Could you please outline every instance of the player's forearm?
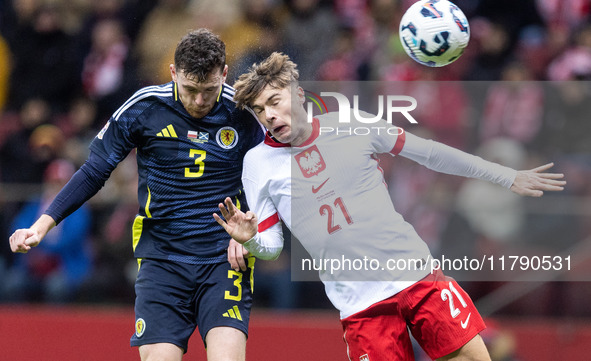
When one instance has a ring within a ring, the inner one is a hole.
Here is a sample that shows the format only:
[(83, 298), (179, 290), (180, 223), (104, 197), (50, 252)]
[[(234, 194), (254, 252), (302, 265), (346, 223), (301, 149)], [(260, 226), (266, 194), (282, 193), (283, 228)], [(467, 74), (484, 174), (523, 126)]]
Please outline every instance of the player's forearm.
[(95, 154), (91, 153), (91, 155), (87, 161), (74, 175), (71, 179), (58, 194), (45, 213), (53, 218), (59, 224), (62, 220), (75, 211), (83, 204), (100, 190), (108, 178), (114, 167)]
[(499, 164), (487, 161), (481, 158), (432, 140), (427, 140), (407, 133), (406, 141), (400, 155), (413, 160), (433, 170), (444, 173), (485, 180), (498, 184), (506, 188), (510, 188), (516, 177), (517, 171)]
[(281, 227), (278, 223), (276, 225), (262, 232), (257, 232), (253, 238), (242, 244), (251, 254), (260, 259), (267, 260), (274, 260), (278, 258), (283, 248), (283, 237)]

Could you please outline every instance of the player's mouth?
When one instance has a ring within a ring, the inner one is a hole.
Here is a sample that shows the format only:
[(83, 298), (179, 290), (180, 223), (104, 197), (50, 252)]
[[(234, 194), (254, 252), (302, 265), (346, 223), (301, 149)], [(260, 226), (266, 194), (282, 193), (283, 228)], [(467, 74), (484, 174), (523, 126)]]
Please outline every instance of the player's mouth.
[(287, 126), (285, 125), (280, 125), (280, 126), (273, 128), (273, 134), (278, 135), (283, 131), (287, 129)]

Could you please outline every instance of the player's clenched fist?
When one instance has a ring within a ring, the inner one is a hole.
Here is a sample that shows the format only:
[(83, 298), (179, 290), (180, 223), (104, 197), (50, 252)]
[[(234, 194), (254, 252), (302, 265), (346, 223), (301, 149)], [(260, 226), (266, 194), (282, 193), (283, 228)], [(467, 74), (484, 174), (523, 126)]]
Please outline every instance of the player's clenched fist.
[(50, 229), (54, 227), (56, 224), (53, 218), (46, 214), (43, 214), (29, 229), (19, 229), (14, 232), (9, 239), (9, 241), (12, 252), (17, 253), (27, 253), (32, 247), (36, 247), (41, 241)]
[(9, 240), (12, 252), (19, 253), (26, 253), (33, 247), (37, 246), (41, 240), (37, 232), (31, 229), (17, 229), (11, 236)]

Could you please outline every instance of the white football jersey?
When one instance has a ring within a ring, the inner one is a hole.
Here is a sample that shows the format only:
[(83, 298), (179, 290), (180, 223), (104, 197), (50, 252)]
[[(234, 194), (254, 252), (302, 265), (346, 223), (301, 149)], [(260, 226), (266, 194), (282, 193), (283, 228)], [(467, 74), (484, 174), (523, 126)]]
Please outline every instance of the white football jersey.
[[(415, 283), (429, 273), (426, 263), (431, 256), (427, 246), (414, 229), (394, 208), (376, 157), (380, 152), (396, 155), (403, 150), (407, 136), (417, 138), (385, 122), (359, 136), (350, 128), (338, 124), (338, 112), (318, 116), (313, 123), (313, 133), (309, 140), (299, 147), (278, 143), (269, 137), (262, 143), (248, 152), (244, 160), (243, 180), (248, 204), (259, 220), (259, 248), (278, 249), (283, 238), (276, 236), (280, 217), (308, 252), (319, 272), (329, 299), (340, 312), (341, 318), (345, 318), (395, 294)], [(510, 172), (495, 169), (493, 181), (500, 183), (499, 179), (512, 183)], [(422, 162), (414, 153), (430, 154), (432, 150), (418, 151), (409, 147), (414, 152), (410, 158)], [(449, 173), (473, 176), (461, 170), (454, 170)], [(264, 237), (266, 232), (273, 229), (275, 233), (270, 239)], [(244, 244), (256, 255), (252, 245)], [(292, 264), (296, 268), (302, 265)]]

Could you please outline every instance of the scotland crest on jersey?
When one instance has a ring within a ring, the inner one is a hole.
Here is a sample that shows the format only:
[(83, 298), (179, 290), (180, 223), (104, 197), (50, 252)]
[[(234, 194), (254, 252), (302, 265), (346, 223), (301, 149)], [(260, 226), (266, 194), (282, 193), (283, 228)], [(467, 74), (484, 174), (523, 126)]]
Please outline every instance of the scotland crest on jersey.
[(222, 128), (217, 132), (216, 136), (216, 140), (219, 146), (225, 149), (230, 149), (237, 145), (238, 139), (238, 134), (234, 128), (227, 126)]

